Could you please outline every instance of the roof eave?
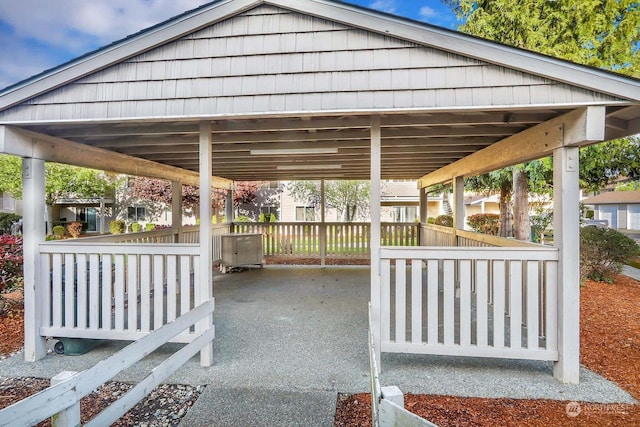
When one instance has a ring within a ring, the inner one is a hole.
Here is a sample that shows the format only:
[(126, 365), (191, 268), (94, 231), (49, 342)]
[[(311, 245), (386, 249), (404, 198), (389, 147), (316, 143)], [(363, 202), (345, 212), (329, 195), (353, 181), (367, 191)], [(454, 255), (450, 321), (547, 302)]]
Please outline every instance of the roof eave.
[(402, 39), (422, 45), (533, 74), (634, 102), (640, 102), (640, 81), (621, 75), (580, 65), (486, 40), (450, 30), (331, 0), (222, 0), (186, 13), (37, 76), (33, 77), (0, 92), (0, 111), (95, 72), (210, 25), (238, 14), (262, 4), (267, 4), (326, 19), (385, 35)]

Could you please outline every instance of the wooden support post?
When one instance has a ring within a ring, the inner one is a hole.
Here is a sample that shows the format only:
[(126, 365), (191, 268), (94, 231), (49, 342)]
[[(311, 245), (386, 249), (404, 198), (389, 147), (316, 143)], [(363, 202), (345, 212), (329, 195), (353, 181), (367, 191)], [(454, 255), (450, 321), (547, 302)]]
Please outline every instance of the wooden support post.
[(40, 328), (43, 322), (42, 315), (42, 304), (47, 302), (43, 301), (43, 288), (44, 284), (41, 275), (39, 244), (45, 241), (46, 228), (45, 197), (45, 162), (39, 159), (25, 158), (22, 163), (23, 197), (23, 213), (24, 297), (24, 326), (25, 340), (24, 344), (25, 360), (32, 362), (43, 358), (46, 354), (46, 339), (40, 335)]
[(580, 298), (579, 247), (579, 149), (575, 147), (557, 148), (554, 152), (554, 174), (553, 178), (554, 196), (554, 245), (559, 249), (558, 283), (558, 296), (557, 301), (558, 307), (557, 324), (559, 360), (554, 364), (554, 376), (559, 382), (575, 384), (579, 383), (579, 368)]
[[(76, 403), (51, 417), (51, 423), (52, 427), (73, 427), (81, 425), (81, 415), (80, 400), (77, 398)], [(74, 371), (63, 371), (50, 379), (51, 386), (54, 386), (71, 378), (78, 373)]]
[(458, 176), (454, 178), (452, 183), (453, 187), (453, 209), (454, 225), (454, 229), (459, 230), (464, 230), (464, 218), (465, 214), (464, 209), (464, 177)]
[(227, 191), (225, 202), (225, 209), (226, 223), (228, 224), (232, 224), (233, 220), (233, 199), (234, 193), (235, 183), (234, 183), (231, 189)]
[(321, 189), (320, 216), (321, 221), (319, 231), (319, 247), (321, 259), (321, 266), (324, 267), (326, 262), (326, 256), (327, 250), (326, 246), (327, 242), (326, 235), (327, 231), (326, 227), (325, 208), (325, 181), (323, 178), (321, 181)]
[(420, 222), (426, 224), (428, 221), (428, 193), (427, 193), (425, 188), (419, 188), (419, 192), (420, 214)]
[(171, 182), (172, 188), (172, 204), (171, 208), (172, 212), (172, 228), (175, 234), (175, 242), (180, 243), (182, 239), (180, 232), (182, 225), (183, 218), (182, 217), (182, 185), (180, 181), (175, 180)]
[(371, 266), (371, 298), (373, 332), (374, 336), (374, 345), (377, 359), (380, 363), (379, 367), (381, 368), (381, 294), (380, 257), (381, 235), (381, 137), (380, 116), (372, 116), (371, 121), (371, 136), (370, 171), (371, 176), (370, 181), (371, 188), (370, 192), (371, 226), (370, 232)]
[[(211, 220), (212, 216), (211, 199), (212, 194), (211, 187), (212, 165), (212, 126), (210, 121), (202, 121), (199, 128), (199, 141), (200, 215), (199, 240), (200, 244), (200, 263), (199, 268), (200, 283), (196, 283), (194, 287), (196, 306), (201, 304), (213, 298), (212, 288), (213, 284), (213, 248)], [(203, 347), (200, 353), (200, 365), (206, 367), (213, 365), (213, 344), (210, 343)], [(211, 315), (198, 322), (197, 328), (200, 332), (213, 326)]]
[(100, 205), (99, 209), (100, 209), (99, 232), (101, 234), (105, 233), (105, 220), (106, 208), (105, 203), (104, 196), (100, 198)]

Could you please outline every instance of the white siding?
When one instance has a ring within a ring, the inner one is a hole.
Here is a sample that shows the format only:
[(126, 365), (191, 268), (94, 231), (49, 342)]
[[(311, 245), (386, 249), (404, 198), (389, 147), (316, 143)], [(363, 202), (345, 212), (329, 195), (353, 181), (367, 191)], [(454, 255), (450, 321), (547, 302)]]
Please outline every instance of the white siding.
[(359, 109), (436, 108), (471, 106), (502, 106), (532, 104), (569, 104), (610, 100), (614, 98), (428, 47), (269, 6), (262, 6), (154, 49), (31, 100), (0, 114), (2, 120), (42, 120), (195, 115)]
[(628, 229), (633, 230), (640, 230), (640, 204), (631, 205), (631, 203), (628, 207)]

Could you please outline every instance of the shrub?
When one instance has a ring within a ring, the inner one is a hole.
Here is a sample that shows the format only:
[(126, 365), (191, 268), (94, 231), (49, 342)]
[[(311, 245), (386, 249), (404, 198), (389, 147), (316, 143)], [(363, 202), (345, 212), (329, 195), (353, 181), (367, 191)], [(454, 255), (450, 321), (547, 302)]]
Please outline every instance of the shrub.
[(125, 221), (121, 220), (113, 220), (109, 222), (109, 229), (111, 234), (120, 234), (124, 233), (126, 224), (125, 225)]
[(142, 225), (139, 223), (135, 222), (131, 224), (131, 228), (132, 232), (136, 233), (141, 231), (142, 229)]
[(235, 222), (251, 222), (251, 220), (248, 216), (244, 215), (239, 215), (241, 216), (236, 217), (234, 221)]
[(267, 222), (268, 220), (267, 221), (267, 216), (268, 214), (261, 213), (259, 216), (259, 222)]
[(63, 238), (65, 234), (65, 227), (61, 225), (55, 225), (52, 230), (53, 234), (54, 240), (58, 240)]
[(449, 227), (453, 227), (453, 217), (450, 215), (439, 215), (439, 216), (435, 218), (435, 225), (437, 225)]
[(67, 224), (66, 229), (67, 233), (73, 238), (76, 238), (80, 236), (82, 232), (83, 227), (82, 223), (77, 221), (74, 221)]
[(270, 217), (269, 222), (273, 223), (277, 222), (277, 218), (275, 214), (270, 214)]
[(0, 292), (9, 289), (20, 287), (23, 285), (23, 242), (21, 237), (10, 235), (0, 235)]
[(493, 235), (497, 235), (498, 233), (500, 222), (500, 215), (496, 214), (490, 214), (480, 213), (478, 214), (472, 215), (467, 218), (467, 223), (471, 228), (475, 232)]
[(427, 222), (429, 224), (435, 224), (435, 218), (433, 217), (428, 217)]
[(587, 227), (583, 227), (580, 233), (580, 267), (582, 279), (592, 279), (598, 281), (604, 281), (610, 283), (613, 281), (613, 276), (621, 271), (623, 263), (633, 257), (640, 253), (640, 247), (634, 240), (615, 230), (607, 228)]
[(152, 231), (156, 229), (156, 225), (152, 223), (148, 223), (146, 224), (145, 225), (145, 231)]
[(18, 221), (22, 217), (16, 214), (10, 213), (0, 213), (0, 233), (4, 234), (5, 233), (9, 233), (11, 229), (13, 223)]

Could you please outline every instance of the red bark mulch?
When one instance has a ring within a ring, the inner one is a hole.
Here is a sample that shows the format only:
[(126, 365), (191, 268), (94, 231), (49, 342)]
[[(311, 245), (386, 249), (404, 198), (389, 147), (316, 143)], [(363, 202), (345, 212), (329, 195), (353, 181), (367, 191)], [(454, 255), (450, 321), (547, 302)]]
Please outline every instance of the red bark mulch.
[[(613, 284), (599, 283), (588, 280), (581, 290), (581, 363), (589, 369), (615, 382), (640, 401), (640, 282), (619, 274)], [(406, 394), (404, 408), (442, 427), (453, 426), (459, 427), (474, 426), (588, 426), (592, 427), (609, 426), (640, 426), (640, 405), (579, 403), (575, 405), (565, 401), (510, 399), (492, 399)], [(371, 426), (370, 395), (366, 394), (339, 396), (334, 426)]]

